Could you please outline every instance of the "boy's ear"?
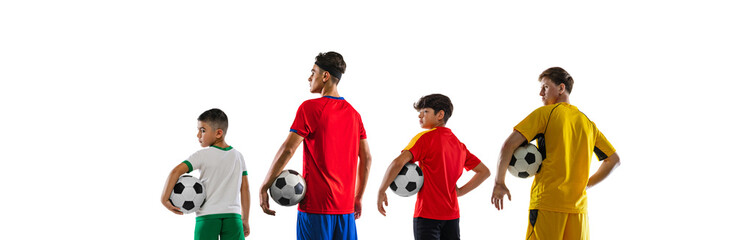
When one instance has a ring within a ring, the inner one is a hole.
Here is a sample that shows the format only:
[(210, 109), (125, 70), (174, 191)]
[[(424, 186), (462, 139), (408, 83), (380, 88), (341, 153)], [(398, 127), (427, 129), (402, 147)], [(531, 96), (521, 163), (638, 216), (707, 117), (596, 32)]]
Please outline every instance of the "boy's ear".
[(443, 120), (444, 122), (444, 117), (445, 113), (444, 110), (441, 110), (437, 112), (436, 115), (438, 120)]
[(224, 131), (223, 130), (218, 128), (216, 131), (216, 138), (222, 138), (224, 134)]
[(564, 83), (560, 83), (558, 86), (558, 91), (561, 95), (562, 94), (566, 91), (566, 87)]
[(326, 82), (330, 81), (331, 77), (330, 73), (327, 71), (323, 71), (322, 80), (323, 78), (323, 83), (328, 83)]

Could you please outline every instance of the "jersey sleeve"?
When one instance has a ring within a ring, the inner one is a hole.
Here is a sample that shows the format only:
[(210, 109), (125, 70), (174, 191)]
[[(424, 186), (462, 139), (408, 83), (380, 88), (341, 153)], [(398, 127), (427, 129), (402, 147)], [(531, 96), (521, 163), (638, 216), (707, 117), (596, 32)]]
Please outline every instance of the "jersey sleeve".
[(203, 163), (202, 151), (201, 150), (194, 153), (183, 162), (184, 163), (188, 166), (188, 170), (187, 173), (189, 173), (193, 171), (193, 170), (200, 169)]
[(308, 121), (308, 115), (307, 115), (309, 111), (308, 106), (306, 102), (301, 104), (297, 111), (295, 118), (290, 128), (290, 132), (293, 132), (305, 138), (311, 131), (310, 125)]
[(463, 143), (463, 147), (466, 154), (466, 158), (464, 164), (464, 168), (467, 170), (465, 171), (469, 171), (475, 168), (481, 161), (475, 155), (470, 152), (469, 151)]
[(408, 151), (412, 154), (413, 158), (412, 158), (411, 162), (416, 162), (423, 157), (422, 155), (423, 151), (424, 144), (425, 145), (423, 140), (422, 142), (422, 136), (429, 131), (425, 131), (416, 135), (410, 142), (402, 151)]
[(248, 175), (247, 168), (245, 162), (244, 157), (241, 152), (240, 154), (239, 152), (239, 160), (241, 164), (240, 163), (241, 168), (242, 176), (244, 176)]
[(518, 124), (513, 128), (522, 134), (528, 142), (532, 141), (538, 134), (544, 133), (545, 128), (549, 119), (550, 112), (548, 107), (540, 107), (531, 113), (524, 119)]
[(358, 119), (359, 127), (358, 132), (359, 130), (359, 139), (366, 139), (367, 137), (365, 129), (362, 121), (362, 117), (358, 114)]
[(596, 129), (596, 139), (595, 144), (594, 151), (600, 162), (601, 161), (606, 159), (610, 156), (615, 153), (616, 150), (603, 134), (602, 132)]

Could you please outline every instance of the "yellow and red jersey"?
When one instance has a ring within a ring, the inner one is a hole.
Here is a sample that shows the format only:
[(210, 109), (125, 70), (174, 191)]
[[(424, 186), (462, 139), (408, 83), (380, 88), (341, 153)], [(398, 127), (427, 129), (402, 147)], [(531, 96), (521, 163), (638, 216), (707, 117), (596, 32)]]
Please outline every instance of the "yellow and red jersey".
[(467, 150), (466, 146), (458, 140), (449, 128), (439, 127), (420, 133), (413, 138), (404, 151), (410, 151), (413, 156), (412, 162), (417, 162), (423, 171), (424, 181), (422, 188), (418, 193), (415, 209), (414, 218), (419, 217), (438, 220), (449, 220), (459, 218), (459, 208), (456, 189), (456, 183), (462, 174), (464, 169), (470, 170), (476, 167), (480, 162), (478, 158)]

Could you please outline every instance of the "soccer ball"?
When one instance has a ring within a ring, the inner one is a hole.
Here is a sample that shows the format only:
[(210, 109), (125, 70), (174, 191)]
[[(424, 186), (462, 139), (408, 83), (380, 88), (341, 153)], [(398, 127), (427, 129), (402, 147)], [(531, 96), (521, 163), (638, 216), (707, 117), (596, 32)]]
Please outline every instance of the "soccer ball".
[(533, 176), (541, 170), (542, 160), (542, 155), (535, 145), (531, 144), (524, 144), (515, 150), (512, 156), (511, 160), (509, 164), (508, 171), (513, 175), (520, 178), (525, 178)]
[(182, 175), (178, 180), (172, 191), (169, 199), (172, 204), (180, 209), (185, 214), (196, 212), (205, 202), (205, 198), (206, 198), (204, 186), (198, 178), (188, 175)]
[(422, 188), (424, 179), (422, 171), (420, 167), (416, 164), (409, 162), (403, 166), (401, 170), (395, 179), (390, 185), (391, 190), (398, 195), (403, 197), (407, 197), (415, 194)]
[(270, 195), (279, 205), (286, 206), (292, 206), (297, 204), (304, 198), (306, 190), (306, 184), (304, 179), (300, 176), (298, 172), (293, 170), (283, 170), (279, 175), (271, 186), (269, 190), (270, 190)]

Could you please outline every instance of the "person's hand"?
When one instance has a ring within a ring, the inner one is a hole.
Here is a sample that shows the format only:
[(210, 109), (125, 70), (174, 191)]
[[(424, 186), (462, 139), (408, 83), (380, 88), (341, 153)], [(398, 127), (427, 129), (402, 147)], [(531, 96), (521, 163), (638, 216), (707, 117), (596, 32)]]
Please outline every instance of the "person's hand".
[(355, 215), (354, 215), (356, 220), (360, 218), (362, 214), (362, 200), (360, 199), (355, 199), (354, 210)]
[(457, 197), (460, 197), (468, 193), (466, 192), (465, 192), (460, 188), (456, 186), (456, 191)]
[(495, 206), (498, 210), (502, 210), (503, 208), (503, 199), (504, 195), (508, 195), (508, 200), (511, 201), (511, 197), (509, 189), (506, 187), (505, 183), (496, 183), (493, 190), (492, 197), (492, 201)]
[(383, 206), (388, 206), (387, 196), (385, 192), (379, 192), (378, 194), (377, 205), (379, 213), (380, 213), (384, 216), (386, 216), (386, 212)]
[(249, 223), (244, 221), (243, 224), (243, 228), (244, 236), (247, 237), (249, 236), (250, 232), (250, 230)]
[(263, 212), (269, 215), (275, 216), (275, 211), (270, 209), (269, 202), (269, 197), (267, 191), (268, 187), (262, 187), (260, 191), (260, 207), (262, 208)]
[(164, 201), (162, 201), (162, 204), (170, 211), (178, 215), (183, 215), (183, 213), (179, 208), (175, 206), (168, 200)]

